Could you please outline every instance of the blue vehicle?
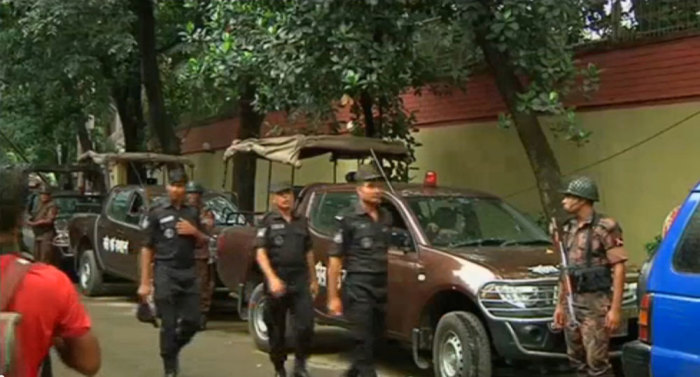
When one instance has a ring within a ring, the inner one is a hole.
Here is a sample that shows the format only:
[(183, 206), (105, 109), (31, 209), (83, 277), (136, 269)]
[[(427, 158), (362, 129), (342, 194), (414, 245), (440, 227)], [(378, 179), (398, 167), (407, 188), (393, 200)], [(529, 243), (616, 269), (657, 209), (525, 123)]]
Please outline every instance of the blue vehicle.
[(681, 207), (657, 251), (650, 261), (646, 283), (640, 300), (639, 327), (639, 340), (626, 344), (623, 349), (623, 367), (626, 376), (641, 377), (681, 377), (700, 376), (700, 286), (700, 182), (691, 192)]

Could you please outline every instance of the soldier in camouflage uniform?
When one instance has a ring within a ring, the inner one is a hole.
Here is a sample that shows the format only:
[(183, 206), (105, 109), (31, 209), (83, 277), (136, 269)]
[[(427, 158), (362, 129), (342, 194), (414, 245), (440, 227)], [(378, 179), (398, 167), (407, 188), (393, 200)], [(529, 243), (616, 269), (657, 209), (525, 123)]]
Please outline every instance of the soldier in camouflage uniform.
[(58, 209), (53, 200), (50, 188), (44, 186), (40, 192), (40, 202), (36, 211), (30, 220), (27, 224), (32, 227), (35, 236), (34, 251), (34, 257), (40, 262), (51, 264), (57, 266), (59, 263), (56, 251), (53, 245), (53, 241), (55, 234), (54, 223), (58, 214)]
[[(621, 310), (627, 254), (623, 246), (622, 230), (615, 220), (595, 212), (593, 205), (599, 199), (597, 185), (589, 177), (580, 177), (572, 180), (563, 192), (564, 196), (562, 203), (564, 210), (574, 216), (564, 224), (561, 235), (563, 244), (567, 251), (569, 265), (572, 270), (584, 267), (598, 267), (598, 271), (605, 273), (609, 270), (613, 278), (591, 290), (576, 285), (576, 279), (570, 274), (573, 287), (573, 301), (574, 311), (578, 326), (567, 326), (565, 332), (568, 356), (573, 366), (580, 376), (614, 376), (608, 354), (610, 335), (621, 325), (626, 326), (621, 317)], [(559, 304), (555, 312), (555, 323), (561, 327), (571, 323), (566, 306), (566, 293), (564, 284), (560, 284)], [(593, 278), (602, 281), (610, 277), (599, 274)]]
[[(215, 282), (214, 277), (213, 261), (210, 257), (209, 252), (209, 246), (207, 242), (199, 242), (196, 247), (195, 252), (195, 259), (196, 267), (200, 288), (200, 309), (202, 316), (200, 326), (201, 331), (206, 329), (207, 317), (210, 309)], [(213, 212), (203, 203), (202, 199), (203, 187), (199, 184), (195, 182), (189, 182), (186, 187), (186, 192), (188, 196), (189, 205), (195, 207), (199, 212), (200, 222), (204, 233), (211, 236), (215, 225), (215, 218)]]

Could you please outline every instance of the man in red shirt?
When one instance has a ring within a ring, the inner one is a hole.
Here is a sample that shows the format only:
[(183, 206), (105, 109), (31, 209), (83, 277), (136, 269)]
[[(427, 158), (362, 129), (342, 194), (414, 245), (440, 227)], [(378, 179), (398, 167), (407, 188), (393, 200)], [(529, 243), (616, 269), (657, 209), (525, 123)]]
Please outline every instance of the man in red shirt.
[[(18, 328), (17, 339), (19, 343), (20, 371), (18, 377), (36, 377), (41, 363), (46, 357), (51, 347), (55, 347), (64, 363), (71, 368), (87, 376), (95, 375), (99, 371), (101, 360), (99, 343), (91, 331), (91, 322), (70, 280), (64, 273), (52, 266), (36, 262), (23, 278), (5, 310), (20, 313), (22, 318)], [(19, 234), (19, 225), (25, 199), (27, 185), (26, 176), (19, 168), (0, 167), (0, 276), (6, 276), (7, 269), (19, 259), (17, 241)]]

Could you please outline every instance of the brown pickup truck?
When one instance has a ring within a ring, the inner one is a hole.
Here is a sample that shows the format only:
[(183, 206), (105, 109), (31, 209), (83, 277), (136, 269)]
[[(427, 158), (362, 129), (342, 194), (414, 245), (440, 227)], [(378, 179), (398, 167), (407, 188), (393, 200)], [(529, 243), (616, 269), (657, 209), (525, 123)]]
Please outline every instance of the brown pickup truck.
[[(106, 197), (101, 210), (96, 213), (85, 213), (75, 214), (70, 221), (68, 228), (70, 248), (75, 256), (80, 291), (89, 296), (105, 293), (109, 289), (109, 284), (124, 281), (136, 283), (139, 277), (139, 263), (138, 255), (147, 235), (140, 226), (149, 209), (161, 201), (167, 200), (167, 193), (163, 186), (149, 186), (128, 185), (114, 187)], [(206, 190), (203, 196), (204, 201), (214, 214), (216, 223), (215, 234), (223, 227), (234, 224), (234, 219), (238, 210), (226, 195)], [(219, 281), (218, 286), (224, 288)]]
[[(392, 241), (389, 251), (389, 297), (387, 317), (387, 337), (411, 347), (414, 359), (421, 368), (429, 368), (431, 358), (436, 376), (491, 376), (492, 364), (497, 361), (512, 363), (537, 359), (566, 359), (564, 336), (549, 329), (555, 306), (560, 259), (547, 234), (530, 219), (497, 197), (477, 191), (439, 187), (432, 176), (423, 184), (393, 184), (393, 190), (385, 190), (383, 206), (393, 214)], [(255, 261), (254, 239), (255, 229), (249, 226), (235, 226), (222, 231), (218, 240), (219, 275), (225, 285), (238, 296), (240, 310), (249, 322), (250, 332), (260, 350), (267, 350), (267, 330), (261, 316), (266, 302), (262, 293), (262, 275)], [(347, 322), (326, 315), (327, 252), (337, 227), (336, 217), (356, 203), (355, 185), (349, 184), (315, 184), (302, 189), (296, 211), (308, 217), (316, 263), (316, 274), (322, 289), (314, 301), (317, 317), (320, 323), (345, 326)], [(612, 356), (618, 356), (622, 344), (636, 337), (636, 273), (629, 273), (624, 295), (624, 324), (612, 340)]]

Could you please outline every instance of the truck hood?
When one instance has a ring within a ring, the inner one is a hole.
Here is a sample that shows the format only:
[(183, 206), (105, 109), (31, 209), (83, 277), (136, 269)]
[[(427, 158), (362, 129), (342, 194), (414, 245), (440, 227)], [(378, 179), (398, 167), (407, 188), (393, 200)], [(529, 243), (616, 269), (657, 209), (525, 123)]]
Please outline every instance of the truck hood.
[(559, 270), (560, 258), (559, 254), (552, 247), (534, 246), (524, 246), (522, 247), (514, 246), (505, 248), (491, 247), (444, 249), (440, 250), (456, 257), (462, 259), (478, 264), (490, 270), (493, 274), (502, 279), (528, 279), (557, 276)]

